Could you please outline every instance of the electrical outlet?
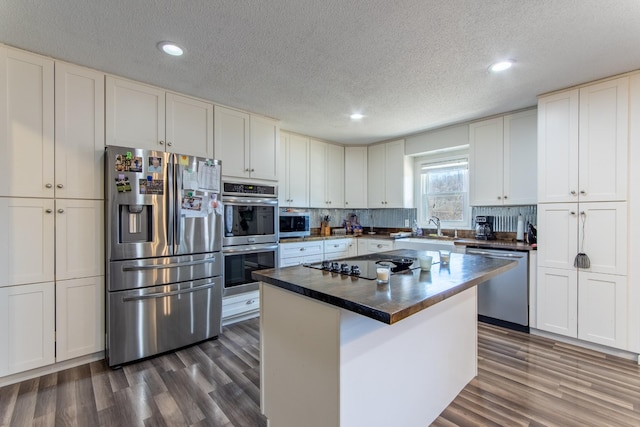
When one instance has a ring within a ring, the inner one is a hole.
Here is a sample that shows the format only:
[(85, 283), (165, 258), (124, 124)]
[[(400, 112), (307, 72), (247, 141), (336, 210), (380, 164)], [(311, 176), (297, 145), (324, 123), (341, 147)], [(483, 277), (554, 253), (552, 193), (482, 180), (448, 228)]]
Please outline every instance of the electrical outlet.
[(409, 219), (405, 219), (404, 224), (405, 227), (409, 227), (410, 225), (410, 221)]

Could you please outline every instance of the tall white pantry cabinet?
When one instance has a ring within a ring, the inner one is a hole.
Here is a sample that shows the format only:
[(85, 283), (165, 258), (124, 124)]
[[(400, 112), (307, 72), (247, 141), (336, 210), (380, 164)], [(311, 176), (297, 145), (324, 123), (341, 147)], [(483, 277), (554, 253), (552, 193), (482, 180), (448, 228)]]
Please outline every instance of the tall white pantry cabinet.
[[(634, 280), (630, 261), (637, 252), (630, 245), (633, 228), (630, 219), (639, 197), (637, 188), (629, 173), (629, 152), (638, 151), (638, 136), (630, 117), (640, 102), (638, 91), (630, 91), (630, 82), (637, 81), (637, 73), (614, 78), (540, 97), (538, 103), (538, 243), (537, 328), (546, 331), (618, 349), (640, 352), (640, 325), (637, 313), (639, 305), (637, 272)], [(574, 263), (577, 253), (585, 253), (590, 260), (589, 268), (575, 268)]]
[(104, 74), (8, 47), (0, 46), (0, 214), (0, 228), (5, 244), (0, 247), (0, 377), (102, 351), (104, 347), (104, 289), (102, 153), (104, 149)]

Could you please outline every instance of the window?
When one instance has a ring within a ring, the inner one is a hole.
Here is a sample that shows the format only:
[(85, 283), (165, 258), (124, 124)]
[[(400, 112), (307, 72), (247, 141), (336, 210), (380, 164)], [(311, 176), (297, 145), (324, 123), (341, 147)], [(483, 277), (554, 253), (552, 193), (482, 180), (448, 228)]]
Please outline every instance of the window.
[(429, 219), (434, 216), (440, 219), (442, 228), (470, 228), (470, 213), (468, 197), (468, 156), (427, 161), (426, 159), (419, 163), (419, 184), (420, 192), (419, 196), (418, 213), (422, 227), (428, 227)]

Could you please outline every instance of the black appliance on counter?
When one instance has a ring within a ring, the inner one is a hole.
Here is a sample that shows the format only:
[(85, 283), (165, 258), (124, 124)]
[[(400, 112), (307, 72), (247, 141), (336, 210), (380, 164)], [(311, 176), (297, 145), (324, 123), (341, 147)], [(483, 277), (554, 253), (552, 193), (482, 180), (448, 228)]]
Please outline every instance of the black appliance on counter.
[(476, 216), (475, 219), (475, 239), (480, 240), (495, 240), (494, 229), (494, 216)]

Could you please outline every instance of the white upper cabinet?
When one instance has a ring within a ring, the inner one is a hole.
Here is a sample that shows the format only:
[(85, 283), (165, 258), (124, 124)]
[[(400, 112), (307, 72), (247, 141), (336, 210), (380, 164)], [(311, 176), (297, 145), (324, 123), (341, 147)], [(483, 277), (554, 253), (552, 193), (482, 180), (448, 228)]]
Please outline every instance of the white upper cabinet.
[(102, 233), (104, 226), (104, 205), (102, 201), (91, 200), (57, 199), (55, 204), (56, 226), (55, 251), (56, 280), (63, 280), (104, 275), (104, 247)]
[(193, 98), (166, 92), (162, 89), (110, 76), (106, 77), (106, 144), (152, 150), (158, 150), (205, 157), (213, 157), (213, 104)]
[(470, 194), (471, 204), (483, 206), (536, 204), (536, 160), (537, 156), (536, 141), (536, 110), (530, 110), (470, 124)]
[(368, 165), (367, 150), (367, 146), (345, 147), (344, 173), (345, 189), (345, 208), (354, 209), (358, 209), (367, 208), (367, 169)]
[(0, 157), (0, 196), (31, 197), (54, 197), (54, 61), (37, 55), (11, 48), (0, 46), (0, 129), (3, 148)]
[(404, 155), (404, 139), (368, 147), (368, 172), (367, 176), (368, 186), (368, 207), (373, 208), (413, 208), (413, 160)]
[(622, 201), (627, 199), (628, 109), (628, 76), (571, 90), (540, 97), (538, 104), (539, 143), (538, 150), (538, 202), (607, 201)]
[(103, 199), (104, 195), (103, 175), (104, 133), (104, 74), (96, 71), (56, 61), (55, 66), (55, 197), (60, 198), (91, 199)]
[(309, 173), (308, 169), (309, 159), (309, 139), (303, 136), (286, 132), (281, 132), (280, 139), (279, 183), (278, 182), (279, 202), (280, 206), (287, 207), (309, 207)]
[(595, 202), (593, 203), (567, 203), (539, 204), (538, 209), (538, 265), (542, 267), (569, 269), (574, 269), (574, 259), (579, 252), (586, 253), (590, 260), (590, 267), (581, 271), (609, 274), (626, 275), (628, 254), (627, 245), (627, 202)]
[[(39, 282), (54, 281), (54, 251), (55, 225), (54, 200), (42, 198), (0, 198), (0, 234), (4, 243), (0, 246), (0, 287)], [(83, 237), (90, 241), (102, 243), (101, 238), (95, 235), (102, 236), (102, 230), (93, 230), (90, 235)]]
[(278, 177), (278, 164), (279, 127), (277, 121), (227, 108), (215, 105), (214, 109), (215, 135), (215, 158), (222, 161), (222, 172), (223, 176), (242, 178), (247, 178), (276, 181)]
[(249, 153), (250, 157), (249, 165), (251, 178), (258, 179), (277, 181), (279, 146), (279, 126), (278, 121), (255, 115), (251, 115), (250, 149)]
[(106, 76), (106, 145), (112, 145), (153, 150), (165, 150), (165, 91), (158, 88), (118, 78)]
[(309, 186), (310, 207), (315, 208), (344, 208), (344, 147), (311, 139), (310, 141), (309, 172), (310, 188)]
[(178, 153), (210, 158), (214, 158), (213, 109), (213, 104), (196, 99), (172, 93), (166, 93), (166, 150)]

